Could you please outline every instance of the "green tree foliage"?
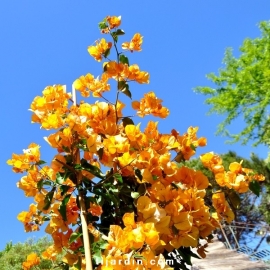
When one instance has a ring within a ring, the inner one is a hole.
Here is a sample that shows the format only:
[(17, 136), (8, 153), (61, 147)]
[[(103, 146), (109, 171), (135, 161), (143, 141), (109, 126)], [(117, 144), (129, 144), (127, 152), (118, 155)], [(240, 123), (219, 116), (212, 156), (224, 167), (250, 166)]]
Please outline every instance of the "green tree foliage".
[[(255, 195), (254, 193), (250, 191), (246, 193), (240, 195), (241, 198), (237, 198), (236, 193), (232, 193), (229, 189), (225, 188), (224, 192), (226, 193), (228, 200), (235, 214), (235, 221), (250, 224), (259, 224), (260, 222), (270, 224), (270, 171), (269, 162), (261, 159), (253, 153), (250, 159), (246, 159), (237, 155), (235, 152), (229, 151), (229, 152), (219, 156), (222, 158), (225, 169), (228, 170), (230, 163), (235, 161), (240, 162), (242, 159), (242, 166), (253, 169), (256, 172), (265, 175), (265, 181), (260, 183), (260, 196)], [(212, 172), (202, 166), (200, 159), (192, 159), (189, 161), (185, 162), (185, 166), (191, 167), (197, 170), (200, 170), (208, 177), (212, 187), (208, 189), (206, 197), (209, 197), (209, 206), (211, 207), (210, 199), (213, 191), (217, 191), (221, 187), (217, 185)], [(238, 241), (244, 243), (249, 237), (251, 230), (241, 228), (236, 229), (236, 236)], [(229, 235), (229, 239), (232, 244), (236, 243), (232, 235)]]
[[(227, 116), (225, 120), (220, 124), (217, 133), (226, 135), (232, 138), (232, 142), (240, 141), (244, 144), (251, 140), (253, 141), (255, 145), (262, 144), (270, 146), (270, 116), (268, 111), (270, 102), (270, 21), (265, 21), (258, 24), (261, 31), (261, 37), (253, 39), (248, 38), (244, 40), (243, 44), (240, 48), (240, 56), (237, 58), (233, 56), (232, 49), (228, 48), (225, 53), (225, 57), (223, 61), (224, 67), (219, 70), (218, 75), (212, 73), (206, 76), (216, 85), (216, 88), (208, 87), (197, 87), (194, 91), (210, 96), (206, 99), (206, 103), (212, 106), (209, 113), (215, 113)], [(245, 122), (245, 128), (238, 134), (230, 134), (225, 128), (239, 116), (243, 117)]]
[[(31, 252), (35, 252), (40, 255), (46, 248), (53, 244), (46, 236), (35, 241), (34, 239), (30, 239), (23, 243), (12, 244), (12, 242), (8, 243), (3, 251), (0, 251), (0, 270), (22, 270), (22, 264), (26, 259), (26, 258)], [(62, 269), (59, 267), (54, 268), (59, 261), (60, 263), (60, 259), (54, 263), (48, 260), (41, 260), (41, 264), (34, 268), (37, 270)]]

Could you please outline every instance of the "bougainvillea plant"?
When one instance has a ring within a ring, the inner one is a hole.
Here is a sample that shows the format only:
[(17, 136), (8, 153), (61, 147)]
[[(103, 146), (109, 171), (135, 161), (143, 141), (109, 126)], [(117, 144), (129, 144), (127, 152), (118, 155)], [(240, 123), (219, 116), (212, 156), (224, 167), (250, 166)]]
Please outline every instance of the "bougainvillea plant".
[[(30, 205), (29, 210), (20, 213), (17, 218), (23, 223), (26, 232), (36, 231), (46, 222), (45, 232), (51, 235), (54, 243), (41, 254), (43, 259), (55, 260), (58, 253), (64, 253), (63, 261), (60, 266), (64, 269), (97, 269), (102, 270), (119, 269), (186, 269), (186, 264), (190, 264), (190, 256), (198, 256), (190, 250), (195, 247), (199, 255), (204, 258), (206, 245), (202, 245), (199, 239), (205, 239), (211, 243), (212, 233), (223, 222), (231, 222), (235, 216), (226, 198), (228, 191), (239, 193), (246, 192), (253, 181), (262, 181), (264, 177), (242, 167), (240, 163), (233, 162), (227, 172), (222, 165), (222, 160), (212, 152), (201, 156), (202, 163), (213, 172), (221, 190), (212, 191), (211, 204), (206, 205), (206, 190), (209, 186), (208, 178), (201, 172), (185, 166), (185, 160), (189, 160), (196, 152), (196, 147), (206, 146), (206, 138), (197, 138), (197, 127), (189, 127), (186, 133), (181, 134), (173, 128), (168, 134), (163, 134), (158, 131), (158, 122), (149, 121), (143, 131), (138, 124), (134, 124), (134, 117), (125, 116), (122, 111), (125, 105), (121, 100), (121, 95), (132, 96), (130, 86), (134, 83), (149, 84), (149, 73), (141, 70), (137, 64), (130, 64), (127, 56), (127, 52), (138, 52), (142, 50), (143, 37), (137, 32), (129, 42), (122, 43), (119, 47), (119, 40), (125, 33), (120, 27), (122, 17), (108, 16), (99, 25), (102, 34), (111, 41), (101, 38), (95, 45), (87, 47), (89, 54), (97, 61), (102, 63), (103, 73), (98, 78), (89, 73), (75, 80), (72, 86), (85, 98), (90, 98), (94, 103), (81, 102), (76, 105), (75, 94), (67, 93), (64, 85), (55, 85), (46, 87), (40, 96), (35, 97), (31, 105), (32, 122), (40, 124), (43, 129), (56, 131), (45, 138), (49, 145), (57, 151), (49, 167), (40, 157), (40, 146), (34, 143), (30, 144), (23, 154), (13, 154), (8, 164), (12, 166), (15, 173), (26, 173), (17, 184), (27, 197), (33, 197), (34, 203)], [(150, 115), (162, 118), (167, 118), (169, 111), (153, 91), (143, 95), (140, 101), (131, 101), (131, 106), (140, 118)], [(38, 266), (40, 254), (29, 254), (23, 265), (23, 270)], [(115, 91), (115, 98), (112, 102), (105, 96), (107, 91)], [(117, 59), (111, 61), (112, 50)]]

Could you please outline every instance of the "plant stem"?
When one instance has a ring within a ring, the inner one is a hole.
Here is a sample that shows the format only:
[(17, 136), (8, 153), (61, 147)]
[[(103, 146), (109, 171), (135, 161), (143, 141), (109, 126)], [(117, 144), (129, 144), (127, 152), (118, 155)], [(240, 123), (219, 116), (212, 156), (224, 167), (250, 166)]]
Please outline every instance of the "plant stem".
[[(119, 89), (117, 89), (117, 93), (116, 97), (115, 106), (116, 122), (116, 126), (117, 125), (119, 117), (118, 119), (118, 116), (117, 107), (119, 96)], [(114, 36), (110, 33), (113, 39), (114, 48), (115, 48), (117, 56), (117, 64), (119, 64), (119, 56), (120, 54), (118, 50), (116, 42)], [(119, 83), (119, 78), (118, 76), (117, 83), (117, 88)]]
[[(79, 198), (80, 210), (80, 214), (82, 229), (83, 237), (83, 241), (85, 253), (86, 265), (86, 270), (91, 270), (93, 269), (92, 262), (91, 248), (89, 234), (87, 225), (87, 214), (86, 209), (83, 192), (81, 191), (79, 191), (78, 200)], [(76, 156), (76, 164), (80, 164), (80, 150), (78, 149), (76, 149), (75, 158)], [(82, 180), (82, 175), (81, 171), (77, 171), (77, 184), (80, 184)]]
[[(84, 195), (82, 191), (80, 189), (79, 192), (78, 197), (80, 208), (80, 214), (81, 222), (83, 237), (83, 241), (85, 254), (86, 266), (85, 270), (93, 270), (92, 261), (91, 246), (88, 229), (86, 208), (84, 199)], [(74, 153), (73, 158), (73, 163), (76, 164), (80, 164), (80, 149), (76, 147), (74, 152), (72, 150), (72, 154)], [(79, 171), (76, 171), (77, 185), (78, 186), (81, 184), (82, 180), (82, 173), (79, 169)], [(76, 105), (76, 94), (75, 89), (73, 84), (72, 86), (72, 95), (74, 103), (75, 107)], [(76, 133), (75, 135), (76, 139), (78, 139), (78, 135)]]

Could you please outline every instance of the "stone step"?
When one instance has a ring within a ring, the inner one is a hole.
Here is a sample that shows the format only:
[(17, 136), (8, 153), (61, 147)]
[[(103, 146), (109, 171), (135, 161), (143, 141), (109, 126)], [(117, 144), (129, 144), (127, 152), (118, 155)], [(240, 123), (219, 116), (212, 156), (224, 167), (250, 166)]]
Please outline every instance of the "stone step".
[[(223, 243), (216, 239), (206, 248), (207, 252), (208, 250), (206, 259), (200, 259), (192, 258), (192, 262), (193, 266), (189, 269), (194, 270), (203, 270), (205, 269), (210, 270), (270, 270), (270, 267), (265, 264), (264, 262), (260, 261), (251, 261), (249, 257), (242, 253), (238, 253), (235, 251), (227, 249)], [(195, 252), (195, 250), (192, 251)]]

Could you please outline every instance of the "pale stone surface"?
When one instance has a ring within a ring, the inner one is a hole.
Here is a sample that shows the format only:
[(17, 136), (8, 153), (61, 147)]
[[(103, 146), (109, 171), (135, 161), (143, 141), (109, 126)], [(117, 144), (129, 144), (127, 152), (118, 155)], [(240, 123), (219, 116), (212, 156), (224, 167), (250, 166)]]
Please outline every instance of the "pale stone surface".
[(207, 251), (208, 251), (206, 259), (199, 259), (193, 258), (192, 261), (193, 266), (190, 268), (193, 270), (205, 270), (203, 269), (212, 270), (266, 270), (270, 270), (270, 268), (262, 262), (258, 261), (251, 261), (247, 255), (230, 250), (225, 247), (223, 243), (215, 239), (213, 243), (209, 244)]

